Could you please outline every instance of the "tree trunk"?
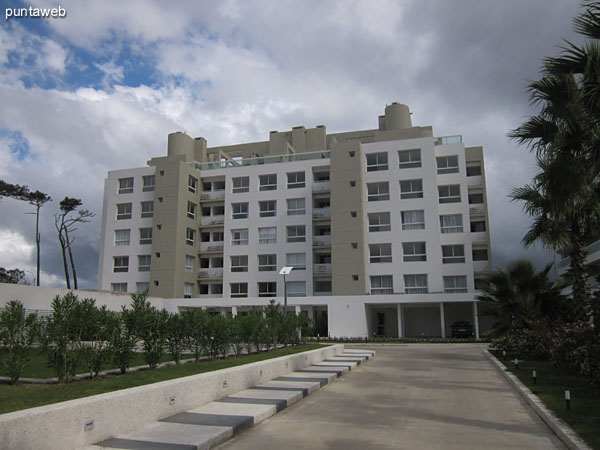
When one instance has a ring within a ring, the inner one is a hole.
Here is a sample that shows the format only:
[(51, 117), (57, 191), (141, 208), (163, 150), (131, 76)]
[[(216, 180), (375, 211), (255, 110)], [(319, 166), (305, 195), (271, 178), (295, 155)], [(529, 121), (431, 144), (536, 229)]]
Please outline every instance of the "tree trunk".
[(40, 284), (40, 245), (41, 237), (39, 231), (39, 220), (40, 206), (42, 205), (37, 204), (36, 207), (36, 242), (37, 264), (37, 271), (36, 284), (39, 288)]
[(578, 234), (574, 233), (572, 244), (572, 250), (569, 255), (571, 259), (570, 268), (570, 272), (573, 282), (573, 299), (577, 308), (581, 311), (581, 319), (589, 319), (591, 316), (590, 292), (587, 280), (587, 270), (585, 262), (586, 252), (582, 240)]
[(74, 289), (78, 289), (77, 279), (74, 261), (71, 249), (71, 242), (69, 241), (68, 232), (66, 228), (65, 229), (64, 228), (66, 244), (67, 248), (73, 277)]
[(66, 282), (67, 286), (67, 290), (71, 288), (70, 281), (70, 275), (68, 269), (66, 251), (65, 253), (66, 245), (62, 232), (63, 232), (62, 224), (58, 229), (59, 236), (59, 240), (61, 247), (63, 261), (63, 265), (64, 269)]

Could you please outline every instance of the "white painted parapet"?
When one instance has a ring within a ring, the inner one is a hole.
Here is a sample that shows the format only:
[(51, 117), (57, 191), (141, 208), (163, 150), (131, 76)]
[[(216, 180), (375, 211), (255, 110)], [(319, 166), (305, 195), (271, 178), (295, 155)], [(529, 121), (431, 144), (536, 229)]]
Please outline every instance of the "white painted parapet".
[(311, 365), (343, 352), (344, 346), (339, 344), (310, 351), (220, 370), (118, 391), (0, 415), (0, 448), (24, 450), (75, 450), (115, 436), (132, 432), (150, 423), (200, 406), (226, 396)]

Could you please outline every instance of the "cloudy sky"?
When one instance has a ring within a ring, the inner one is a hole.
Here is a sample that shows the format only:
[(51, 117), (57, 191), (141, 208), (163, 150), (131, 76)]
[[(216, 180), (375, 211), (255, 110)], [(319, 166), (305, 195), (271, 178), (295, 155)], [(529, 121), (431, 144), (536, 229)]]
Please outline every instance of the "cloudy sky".
[[(525, 84), (538, 76), (542, 57), (557, 54), (563, 38), (579, 42), (572, 30), (572, 18), (580, 9), (576, 0), (355, 0), (238, 0), (165, 2), (137, 0), (124, 1), (34, 0), (28, 3), (2, 0), (0, 34), (0, 179), (46, 192), (55, 200), (42, 208), (42, 285), (65, 285), (53, 216), (62, 197), (77, 197), (98, 216), (78, 229), (74, 248), (81, 288), (96, 288), (103, 181), (109, 170), (143, 166), (150, 157), (165, 155), (168, 132), (179, 131), (206, 138), (210, 146), (268, 139), (269, 130), (289, 130), (292, 126), (326, 124), (328, 132), (375, 128), (386, 104), (396, 101), (410, 105), (414, 125), (432, 125), (436, 136), (462, 134), (466, 146), (484, 146), (494, 267), (522, 257), (532, 258), (539, 267), (554, 257), (539, 247), (523, 251), (519, 242), (529, 224), (519, 205), (508, 201), (510, 188), (528, 183), (535, 170), (533, 157), (506, 138), (507, 133), (536, 111), (529, 106)], [(35, 270), (34, 217), (28, 204), (5, 198), (0, 201), (0, 267), (25, 269), (30, 280)], [(55, 7), (61, 4), (67, 15), (61, 19), (6, 18), (6, 8)]]

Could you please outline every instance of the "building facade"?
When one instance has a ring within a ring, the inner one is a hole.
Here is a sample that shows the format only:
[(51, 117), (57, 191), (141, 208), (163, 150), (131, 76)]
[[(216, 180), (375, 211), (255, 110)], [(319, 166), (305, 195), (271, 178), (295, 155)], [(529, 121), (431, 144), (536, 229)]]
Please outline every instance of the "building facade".
[[(151, 296), (173, 299), (182, 307), (195, 306), (232, 307), (243, 304), (247, 307), (284, 296), (284, 281), (278, 270), (285, 266), (294, 267), (286, 283), (288, 298), (312, 314), (341, 298), (365, 305), (363, 315), (368, 324), (361, 333), (403, 335), (401, 303), (427, 323), (435, 315), (441, 335), (445, 334), (444, 303), (452, 304), (458, 318), (477, 322), (475, 292), (480, 282), (491, 270), (491, 259), (483, 155), (482, 147), (465, 147), (460, 136), (434, 137), (432, 127), (412, 126), (408, 106), (395, 103), (387, 106), (377, 129), (328, 134), (324, 126), (270, 132), (268, 141), (208, 148), (205, 138), (193, 138), (180, 132), (169, 135), (167, 156), (150, 159), (147, 167), (110, 172), (105, 183), (98, 289), (126, 292), (148, 289)], [(399, 320), (391, 327), (389, 315), (394, 313)], [(429, 309), (424, 315), (414, 311), (421, 307)]]

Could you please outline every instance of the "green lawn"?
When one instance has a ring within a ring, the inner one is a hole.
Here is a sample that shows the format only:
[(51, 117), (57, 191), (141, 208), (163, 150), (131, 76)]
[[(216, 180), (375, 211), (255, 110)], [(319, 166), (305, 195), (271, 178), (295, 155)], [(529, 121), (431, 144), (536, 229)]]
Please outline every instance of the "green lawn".
[[(514, 357), (503, 357), (495, 352), (495, 356), (535, 394), (543, 401), (547, 408), (567, 423), (592, 448), (600, 450), (600, 395), (590, 386), (589, 379), (568, 374), (562, 370), (552, 367), (549, 361), (529, 360), (520, 360), (517, 371), (515, 370)], [(567, 411), (564, 396), (564, 389), (569, 389), (571, 396), (571, 410)], [(533, 384), (532, 372), (535, 368), (537, 375), (537, 384)]]
[[(29, 349), (29, 355), (30, 361), (20, 376), (23, 378), (51, 378), (56, 377), (55, 370), (48, 366), (46, 354), (42, 353), (40, 349)], [(147, 364), (143, 353), (136, 353), (132, 359), (130, 367), (142, 366)], [(165, 362), (174, 360), (170, 353), (164, 353), (160, 362)], [(84, 364), (80, 364), (76, 372), (78, 374), (89, 373)], [(108, 362), (103, 366), (103, 370), (117, 369), (113, 362)], [(9, 376), (4, 366), (0, 364), (0, 372), (0, 376)], [(182, 359), (193, 358), (191, 354), (182, 355)], [(7, 356), (5, 355), (0, 355), (0, 363)]]
[(85, 380), (59, 385), (0, 385), (0, 414), (9, 412), (109, 392), (167, 380), (231, 367), (278, 357), (321, 348), (324, 345), (314, 344), (306, 344), (292, 347), (288, 347), (261, 353), (228, 358), (223, 360), (209, 361), (135, 372), (119, 375), (112, 375), (93, 380)]

